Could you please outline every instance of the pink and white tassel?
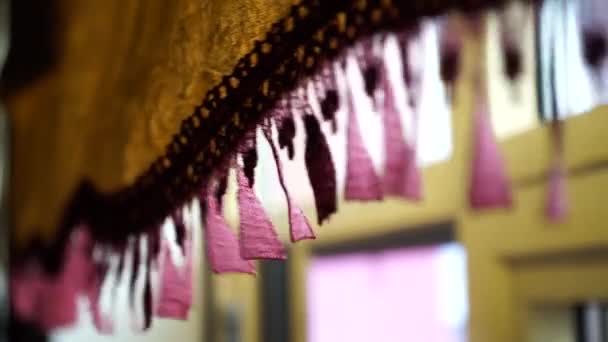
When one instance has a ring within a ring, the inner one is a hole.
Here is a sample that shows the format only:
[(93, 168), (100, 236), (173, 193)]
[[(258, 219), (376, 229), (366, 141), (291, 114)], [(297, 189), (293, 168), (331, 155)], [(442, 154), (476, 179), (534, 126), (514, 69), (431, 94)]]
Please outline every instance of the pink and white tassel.
[(290, 238), (292, 242), (295, 242), (307, 239), (315, 239), (315, 235), (308, 220), (300, 208), (295, 204), (291, 198), (286, 185), (281, 164), (281, 162), (278, 151), (273, 142), (270, 124), (263, 128), (263, 132), (271, 148), (277, 171), (279, 182), (284, 192), (286, 199), (288, 209), (290, 232)]
[(478, 98), (477, 107), (474, 116), (474, 145), (469, 196), (470, 206), (475, 209), (500, 208), (506, 208), (511, 207), (512, 203), (511, 186), (499, 148), (496, 142), (487, 108), (486, 102)]
[(215, 196), (212, 194), (207, 196), (207, 203), (205, 231), (205, 241), (207, 256), (212, 271), (216, 273), (246, 273), (255, 274), (255, 269), (252, 262), (242, 258), (240, 252), (238, 239), (228, 226), (219, 210)]
[(565, 220), (569, 213), (569, 204), (567, 192), (567, 178), (563, 155), (563, 129), (561, 121), (555, 118), (551, 128), (551, 134), (554, 147), (554, 154), (552, 163), (548, 175), (548, 186), (545, 211), (548, 220), (555, 223), (561, 222)]
[(347, 162), (344, 198), (351, 201), (357, 200), (362, 201), (368, 201), (381, 200), (383, 197), (383, 193), (380, 179), (377, 174), (372, 160), (362, 138), (358, 121), (356, 106), (354, 102), (354, 94), (351, 89), (349, 93), (348, 110), (347, 135)]
[(408, 144), (404, 138), (404, 136), (400, 113), (396, 103), (395, 92), (388, 76), (388, 70), (386, 64), (381, 75), (384, 94), (383, 116), (385, 159), (383, 184), (385, 193), (389, 195), (397, 196), (405, 199), (418, 201), (422, 199), (422, 184), (420, 171), (417, 165), (416, 147), (417, 145), (417, 119), (416, 114), (412, 113), (413, 117), (413, 126), (412, 143)]
[(245, 260), (260, 259), (283, 259), (287, 258), (286, 251), (275, 230), (271, 222), (254, 192), (253, 188), (249, 186), (249, 182), (242, 169), (237, 170), (238, 196), (240, 223), (240, 247), (241, 255)]

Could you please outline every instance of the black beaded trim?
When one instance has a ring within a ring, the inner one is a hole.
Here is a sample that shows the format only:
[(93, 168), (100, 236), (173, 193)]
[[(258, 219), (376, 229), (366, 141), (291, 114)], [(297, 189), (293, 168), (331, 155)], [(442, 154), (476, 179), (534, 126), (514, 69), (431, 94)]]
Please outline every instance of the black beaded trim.
[(208, 92), (202, 102), (189, 117), (182, 121), (180, 132), (174, 136), (164, 155), (156, 160), (132, 185), (111, 194), (99, 193), (90, 182), (84, 180), (69, 203), (53, 246), (44, 246), (36, 241), (25, 251), (14, 253), (13, 261), (20, 262), (26, 256), (37, 255), (51, 271), (59, 268), (64, 245), (73, 229), (80, 223), (88, 225), (95, 241), (122, 247), (129, 236), (144, 233), (157, 228), (168, 215), (204, 189), (213, 172), (223, 165), (234, 152), (247, 131), (255, 128), (271, 110), (282, 95), (294, 89), (300, 81), (314, 74), (325, 61), (335, 58), (346, 48), (361, 38), (377, 32), (399, 30), (418, 21), (424, 17), (436, 16), (451, 10), (460, 10), (466, 13), (491, 7), (500, 7), (507, 0), (361, 0), (349, 1), (303, 0), (297, 5), (292, 6), (288, 15), (273, 25), (264, 40), (256, 42), (253, 50), (240, 59), (231, 74), (224, 77), (221, 82)]

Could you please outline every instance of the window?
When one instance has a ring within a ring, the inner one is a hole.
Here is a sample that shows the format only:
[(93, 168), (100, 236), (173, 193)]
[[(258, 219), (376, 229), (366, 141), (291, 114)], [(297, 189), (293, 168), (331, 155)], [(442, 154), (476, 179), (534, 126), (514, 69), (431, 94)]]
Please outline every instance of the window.
[[(466, 274), (466, 256), (462, 246), (453, 242), (396, 247), (369, 251), (364, 249), (358, 252), (318, 255), (312, 258), (307, 275), (307, 306), (308, 342), (350, 341), (355, 342), (381, 341), (386, 342), (403, 341), (452, 342), (466, 341), (466, 334), (468, 315), (468, 304)], [(368, 241), (364, 246), (370, 246)]]

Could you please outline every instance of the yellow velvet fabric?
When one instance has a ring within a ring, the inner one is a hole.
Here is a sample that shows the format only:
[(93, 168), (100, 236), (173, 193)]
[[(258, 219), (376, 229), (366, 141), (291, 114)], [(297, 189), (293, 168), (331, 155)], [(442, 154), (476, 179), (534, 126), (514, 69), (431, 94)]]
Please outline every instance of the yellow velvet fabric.
[(83, 177), (89, 178), (102, 190), (109, 191), (128, 185), (157, 157), (163, 153), (166, 145), (178, 130), (181, 120), (189, 115), (195, 105), (200, 103), (206, 91), (233, 68), (239, 58), (252, 48), (254, 40), (261, 38), (274, 22), (287, 13), (292, 1), (288, 0), (182, 0), (160, 1), (132, 0), (106, 0), (102, 1), (60, 0), (58, 29), (59, 59), (57, 64), (41, 78), (7, 99), (13, 125), (14, 155), (12, 186), (12, 203), (16, 242), (21, 247), (35, 236), (41, 236), (47, 241), (51, 240), (67, 201)]

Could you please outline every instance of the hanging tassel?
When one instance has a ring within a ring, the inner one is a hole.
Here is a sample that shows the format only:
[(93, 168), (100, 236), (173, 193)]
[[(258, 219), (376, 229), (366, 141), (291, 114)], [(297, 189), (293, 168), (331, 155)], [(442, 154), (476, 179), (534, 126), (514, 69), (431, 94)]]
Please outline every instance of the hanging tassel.
[(326, 91), (325, 96), (321, 102), (320, 105), (323, 118), (325, 121), (329, 121), (331, 124), (332, 133), (337, 133), (337, 125), (336, 114), (339, 108), (339, 99), (338, 92), (334, 89), (330, 89)]
[[(149, 230), (146, 234), (148, 246), (148, 254), (151, 259), (153, 263), (156, 263), (159, 256), (160, 251), (161, 237), (161, 233), (162, 229), (161, 226), (156, 227), (156, 228)], [(183, 213), (182, 215), (182, 224), (183, 222)], [(178, 241), (180, 240), (175, 239)], [(182, 240), (183, 242), (183, 237)]]
[(504, 71), (508, 79), (513, 82), (522, 74), (523, 66), (522, 48), (519, 42), (520, 40), (519, 34), (523, 30), (525, 23), (525, 15), (524, 8), (517, 4), (513, 3), (508, 5), (499, 15), (500, 33), (504, 67)]
[(547, 197), (546, 214), (547, 217), (550, 221), (555, 223), (563, 221), (567, 216), (569, 211), (569, 207), (567, 195), (566, 177), (564, 168), (562, 162), (555, 160), (549, 172), (549, 181)]
[(378, 79), (378, 68), (376, 64), (371, 64), (364, 67), (363, 72), (363, 76), (365, 92), (372, 98), (374, 97), (375, 91), (377, 85)]
[(240, 255), (238, 241), (235, 235), (229, 228), (220, 212), (214, 196), (210, 195), (207, 199), (207, 203), (205, 231), (206, 251), (210, 266), (213, 272), (218, 273), (246, 273), (255, 274), (255, 270), (252, 262), (243, 259)]
[(322, 67), (320, 72), (313, 76), (313, 84), (316, 96), (320, 101), (319, 103), (323, 120), (331, 123), (331, 129), (334, 134), (337, 132), (337, 125), (336, 114), (339, 108), (339, 95), (337, 89), (337, 85), (334, 68), (332, 63), (328, 63)]
[(179, 287), (181, 291), (179, 295), (179, 300), (181, 304), (181, 308), (180, 312), (184, 312), (183, 316), (186, 320), (189, 311), (192, 306), (193, 298), (193, 249), (192, 230), (188, 236), (186, 254), (183, 268), (182, 277), (184, 280), (183, 286)]
[(242, 155), (243, 167), (244, 172), (247, 179), (248, 179), (248, 183), (249, 187), (254, 187), (254, 182), (255, 168), (257, 164), (258, 160), (258, 156), (256, 147), (254, 147)]
[(256, 166), (258, 162), (257, 145), (257, 129), (254, 128), (247, 131), (245, 135), (245, 143), (236, 151), (241, 155), (245, 174), (249, 181), (249, 186), (253, 187), (255, 179), (254, 178), (254, 171)]
[(228, 170), (224, 170), (220, 175), (218, 180), (218, 184), (215, 191), (215, 195), (219, 210), (222, 211), (223, 205), (223, 197), (226, 192), (227, 188), (228, 174)]
[(594, 69), (599, 69), (604, 59), (608, 54), (608, 44), (607, 39), (602, 33), (597, 30), (588, 29), (583, 34), (584, 57), (586, 62)]
[[(77, 288), (81, 289), (82, 292), (88, 295), (90, 309), (94, 325), (98, 333), (106, 335), (111, 335), (114, 331), (114, 326), (111, 317), (102, 313), (100, 307), (100, 302), (102, 285), (106, 277), (108, 269), (108, 265), (103, 263), (98, 265), (93, 265), (92, 258), (93, 243), (91, 237), (86, 229), (78, 230), (73, 240), (75, 248), (72, 260), (65, 268), (68, 273), (66, 277), (70, 282), (75, 283)], [(118, 268), (119, 272), (118, 277), (120, 277), (122, 257), (120, 258)]]
[(597, 71), (601, 66), (604, 60), (608, 55), (608, 5), (605, 0), (588, 0), (579, 2), (578, 15), (579, 13), (578, 21), (581, 25), (583, 53), (586, 62), (589, 66)]
[(282, 118), (278, 127), (278, 137), (279, 147), (282, 149), (287, 148), (289, 160), (293, 160), (295, 154), (294, 145), (293, 141), (296, 134), (296, 128), (294, 120), (292, 115), (287, 115)]
[(522, 63), (522, 53), (520, 49), (516, 44), (517, 43), (510, 41), (503, 42), (503, 51), (504, 69), (505, 73), (510, 81), (515, 81), (521, 74), (523, 70)]
[(144, 320), (143, 331), (147, 331), (151, 327), (152, 323), (152, 310), (153, 304), (151, 282), (151, 272), (152, 260), (151, 256), (148, 256), (146, 264), (146, 269), (144, 289), (143, 297), (143, 304)]
[(364, 201), (381, 200), (383, 196), (380, 180), (374, 168), (372, 160), (362, 139), (359, 126), (354, 100), (354, 95), (351, 89), (349, 96), (349, 107), (347, 135), (347, 163), (346, 178), (344, 196), (345, 200), (357, 200)]
[(238, 196), (240, 223), (240, 248), (242, 257), (247, 260), (258, 259), (286, 259), (286, 252), (284, 247), (265, 212), (253, 189), (247, 186), (247, 178), (242, 170), (238, 170), (237, 174), (238, 184)]
[[(118, 300), (118, 296), (119, 288), (122, 282), (121, 282), (124, 270), (125, 248), (123, 248), (117, 252), (119, 253), (118, 257), (119, 259), (115, 273), (114, 281), (113, 282), (111, 292), (111, 310), (113, 311), (116, 306)], [(102, 320), (101, 316), (97, 318), (103, 323), (103, 321), (107, 321), (109, 319), (103, 318)], [(110, 325), (108, 324), (114, 325), (110, 322), (104, 323), (106, 325)], [(97, 313), (99, 315), (101, 314)]]
[(270, 129), (270, 124), (267, 124), (263, 129), (264, 135), (271, 148), (277, 170), (279, 182), (285, 195), (287, 204), (289, 217), (290, 235), (291, 241), (295, 242), (306, 239), (315, 239), (315, 235), (307, 219), (302, 211), (298, 206), (294, 204), (289, 194), (284, 178), (279, 154), (272, 140), (272, 135)]
[(167, 243), (163, 243), (161, 248), (162, 252), (163, 263), (161, 279), (161, 287), (159, 300), (155, 315), (161, 318), (166, 318), (180, 320), (187, 320), (189, 311), (192, 304), (192, 280), (191, 276), (192, 270), (192, 262), (191, 241), (188, 241), (186, 247), (187, 251), (182, 271), (180, 272), (173, 261), (171, 255), (170, 250)]
[[(153, 268), (158, 267), (158, 259), (160, 255), (161, 235), (161, 226), (148, 232), (147, 237), (148, 246), (146, 264), (146, 269), (143, 299), (144, 319), (143, 331), (148, 330), (152, 324), (152, 318), (154, 303), (154, 296), (151, 281), (151, 276)], [(185, 255), (184, 246), (184, 242), (182, 237), (182, 250)], [(182, 211), (182, 224), (184, 223), (183, 218), (183, 209), (179, 208), (178, 211)]]
[(38, 319), (38, 303), (44, 288), (42, 271), (39, 265), (29, 264), (20, 269), (15, 269), (11, 270), (10, 285), (11, 304), (15, 314), (24, 321), (36, 322)]
[(555, 116), (551, 127), (554, 150), (554, 159), (550, 168), (548, 178), (549, 180), (545, 212), (548, 219), (552, 222), (558, 223), (564, 221), (569, 212), (569, 203), (567, 193), (567, 185), (566, 172), (563, 161), (563, 129), (561, 121)]
[(101, 293), (103, 282), (107, 273), (108, 265), (97, 265), (94, 270), (89, 289), (88, 296), (93, 323), (97, 331), (101, 334), (109, 335), (113, 333), (113, 323), (110, 317), (103, 314), (100, 307)]
[(23, 267), (11, 269), (10, 280), (10, 298), (14, 314), (23, 320), (35, 323), (45, 330), (51, 330), (71, 325), (77, 321), (77, 297), (88, 289), (89, 284), (92, 273), (92, 267), (90, 255), (90, 238), (83, 229), (78, 229), (71, 236), (63, 261), (63, 266), (59, 274), (48, 276), (38, 264), (28, 263)]
[[(422, 185), (420, 171), (416, 162), (416, 151), (414, 147), (417, 140), (415, 133), (413, 139), (413, 146), (409, 146), (404, 139), (401, 117), (396, 105), (394, 90), (388, 76), (388, 71), (386, 65), (382, 74), (382, 81), (384, 92), (384, 107), (383, 114), (385, 159), (383, 184), (385, 193), (389, 195), (398, 196), (410, 200), (422, 200)], [(416, 128), (413, 132), (418, 132)]]
[(173, 297), (179, 297), (175, 293), (180, 291), (179, 281), (181, 277), (173, 260), (167, 243), (163, 240), (161, 247), (161, 257), (162, 263), (160, 287), (159, 299), (155, 314), (161, 318), (184, 319), (181, 312), (177, 309), (179, 308), (179, 303), (174, 307)]
[(140, 252), (141, 254), (140, 242), (137, 237), (133, 246), (133, 255), (131, 267), (131, 276), (129, 282), (129, 301), (131, 309), (135, 308), (134, 307), (135, 297), (135, 292), (136, 282), (139, 274), (140, 268)]
[(420, 61), (416, 60), (412, 60), (415, 55), (411, 52), (420, 49), (420, 46), (415, 50), (409, 45), (414, 43), (416, 38), (421, 34), (421, 27), (417, 25), (410, 29), (399, 32), (396, 36), (398, 40), (402, 60), (403, 80), (408, 93), (408, 105), (415, 110), (417, 106), (417, 100), (420, 94), (421, 82), (420, 72), (417, 68)]
[(361, 66), (365, 92), (373, 101), (374, 108), (377, 108), (377, 94), (376, 92), (379, 80), (380, 67), (382, 63), (382, 59), (377, 42), (376, 37), (371, 37), (366, 39), (365, 39), (360, 43), (358, 57)]
[(76, 291), (68, 279), (46, 279), (43, 286), (41, 299), (37, 310), (40, 310), (40, 318), (39, 323), (44, 330), (50, 331), (59, 328), (69, 326), (76, 322), (77, 318)]
[(512, 202), (510, 182), (507, 175), (502, 157), (494, 136), (486, 105), (482, 100), (478, 100), (477, 109), (474, 116), (475, 122), (474, 135), (474, 151), (472, 169), (471, 187), (469, 193), (469, 200), (473, 209), (499, 208), (506, 208), (511, 207)]
[(79, 229), (72, 234), (64, 257), (62, 272), (54, 277), (43, 276), (40, 283), (42, 286), (39, 290), (39, 295), (36, 309), (38, 312), (39, 318), (38, 323), (46, 330), (53, 330), (58, 328), (70, 326), (76, 322), (78, 317), (77, 302), (78, 295), (86, 290), (93, 268), (90, 257), (92, 245), (91, 239), (87, 232), (83, 229)]
[[(172, 215), (172, 219), (174, 226), (176, 237), (176, 242), (183, 254), (185, 255), (185, 250), (184, 243), (186, 231), (183, 214), (183, 208), (179, 207), (175, 209)], [(225, 186), (223, 191), (225, 192)], [(223, 196), (223, 194), (217, 196)]]
[(413, 36), (413, 32), (403, 31), (399, 33), (398, 32), (397, 36), (402, 63), (402, 71), (404, 83), (407, 88), (411, 88), (413, 81), (413, 73), (411, 69), (410, 65), (408, 61), (409, 55), (409, 42)]
[(137, 332), (141, 332), (145, 323), (143, 321), (139, 311), (137, 308), (136, 303), (137, 282), (144, 266), (142, 262), (142, 252), (140, 237), (136, 237), (133, 246), (133, 255), (131, 265), (131, 276), (129, 280), (129, 291), (128, 293), (129, 297), (130, 323), (132, 331)]
[(460, 66), (462, 43), (461, 38), (456, 28), (448, 18), (442, 20), (440, 38), (440, 74), (442, 81), (451, 86), (454, 84), (460, 72)]
[(245, 132), (242, 139), (239, 143), (237, 150), (238, 153), (243, 154), (247, 153), (250, 150), (255, 148), (256, 146), (256, 142), (257, 134), (256, 129), (249, 129), (245, 131)]
[(125, 261), (125, 252), (126, 251), (122, 250), (119, 255), (119, 261), (117, 267), (117, 275), (116, 282), (119, 283), (121, 282), (124, 271)]
[(309, 222), (302, 210), (296, 206), (291, 206), (289, 209), (290, 238), (292, 242), (296, 242), (308, 239), (312, 240), (316, 239), (314, 232), (311, 227)]
[(420, 171), (417, 165), (417, 156), (415, 148), (407, 144), (404, 157), (405, 172), (403, 176), (404, 180), (401, 188), (401, 197), (407, 199), (414, 201), (422, 201), (422, 183)]
[(334, 165), (329, 147), (324, 135), (321, 130), (319, 123), (314, 115), (305, 115), (304, 120), (306, 135), (305, 161), (310, 182), (314, 194), (318, 220), (319, 226), (337, 210), (336, 189), (336, 174)]

